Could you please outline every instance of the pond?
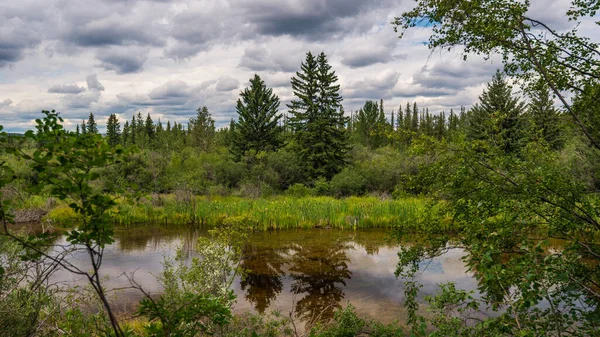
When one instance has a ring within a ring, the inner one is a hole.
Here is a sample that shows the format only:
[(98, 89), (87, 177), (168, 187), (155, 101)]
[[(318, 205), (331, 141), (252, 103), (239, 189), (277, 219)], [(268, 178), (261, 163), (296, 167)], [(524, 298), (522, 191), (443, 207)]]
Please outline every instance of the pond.
[[(388, 323), (398, 320), (403, 323), (405, 316), (403, 305), (403, 283), (394, 276), (398, 258), (399, 247), (389, 243), (387, 232), (379, 229), (357, 230), (312, 229), (259, 232), (251, 236), (243, 251), (242, 268), (249, 271), (243, 280), (238, 278), (232, 287), (238, 299), (233, 309), (237, 312), (251, 311), (260, 313), (276, 310), (286, 314), (293, 311), (296, 317), (304, 322), (331, 317), (335, 309), (352, 304), (360, 315)], [(117, 231), (115, 243), (106, 248), (101, 271), (103, 277), (108, 275), (107, 288), (125, 288), (129, 286), (129, 280), (121, 274), (135, 272), (135, 279), (149, 292), (157, 294), (162, 290), (155, 277), (162, 271), (162, 262), (165, 257), (172, 257), (179, 248), (192, 255), (197, 237), (207, 235), (205, 231), (189, 229), (168, 229), (158, 226), (141, 226)], [(460, 289), (476, 289), (477, 284), (472, 274), (468, 272), (461, 258), (465, 252), (454, 248), (441, 256), (424, 263), (417, 279), (423, 286), (420, 296), (437, 293), (439, 283), (455, 282)], [(138, 291), (130, 289), (119, 290), (114, 301), (120, 311), (134, 310), (136, 304), (142, 297)], [(68, 285), (85, 284), (85, 279), (60, 270), (53, 278)], [(75, 253), (69, 261), (80, 267), (86, 267), (87, 257), (84, 253)]]

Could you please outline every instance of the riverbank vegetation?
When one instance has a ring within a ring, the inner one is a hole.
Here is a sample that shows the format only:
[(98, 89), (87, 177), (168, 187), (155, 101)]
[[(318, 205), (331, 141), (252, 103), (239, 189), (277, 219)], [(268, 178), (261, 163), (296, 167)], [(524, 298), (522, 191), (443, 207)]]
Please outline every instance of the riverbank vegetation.
[[(225, 333), (228, 328), (245, 326), (229, 335), (274, 335), (297, 334), (293, 319), (257, 325), (232, 325), (230, 277), (237, 272), (238, 255), (248, 230), (303, 227), (392, 227), (399, 242), (417, 234), (423, 239), (400, 250), (397, 276), (404, 280), (405, 304), (409, 314), (403, 329), (360, 320), (349, 308), (338, 313), (335, 321), (307, 332), (315, 336), (345, 336), (367, 331), (372, 335), (451, 336), (597, 336), (600, 329), (600, 210), (597, 191), (600, 185), (599, 60), (598, 44), (580, 36), (576, 29), (561, 33), (530, 17), (528, 2), (510, 1), (461, 2), (438, 0), (419, 0), (415, 8), (394, 21), (400, 31), (424, 24), (433, 28), (429, 43), (432, 48), (461, 47), (466, 60), (473, 54), (504, 55), (504, 72), (497, 71), (473, 108), (431, 112), (413, 102), (392, 111), (384, 109), (385, 101), (367, 101), (359, 112), (344, 113), (337, 78), (325, 55), (308, 54), (291, 82), (295, 98), (288, 106), (288, 115), (278, 114), (279, 100), (257, 75), (237, 101), (238, 120), (217, 131), (208, 107), (201, 107), (187, 125), (157, 122), (138, 113), (122, 125), (115, 114), (109, 118), (106, 135), (100, 135), (93, 114), (74, 130), (65, 130), (57, 113), (47, 111), (34, 130), (21, 137), (2, 133), (1, 218), (7, 244), (0, 271), (2, 310), (18, 305), (27, 308), (26, 324), (11, 317), (8, 322), (33, 334), (43, 330), (51, 334), (83, 335), (92, 328), (96, 335), (182, 336)], [(145, 295), (138, 312), (144, 322), (135, 330), (113, 313), (99, 273), (105, 247), (114, 241), (114, 224), (130, 224), (149, 220), (177, 225), (192, 223), (218, 225), (212, 241), (200, 244), (204, 259), (194, 258), (190, 264), (169, 260), (159, 280), (167, 290), (163, 296), (151, 297), (131, 279), (132, 286)], [(464, 260), (480, 283), (478, 297), (446, 283), (439, 294), (428, 299), (432, 316), (420, 315), (419, 284), (414, 280), (424, 261), (455, 247), (460, 247), (468, 253)], [(60, 223), (72, 222), (66, 237), (73, 249), (83, 250), (90, 258), (91, 272), (77, 268), (49, 253), (51, 234), (22, 237), (9, 228), (16, 211), (44, 206), (47, 219)], [(54, 311), (45, 281), (56, 265), (88, 279), (93, 297), (98, 301), (97, 316), (84, 314), (77, 306), (62, 310), (68, 317), (47, 328), (44, 313)], [(595, 15), (599, 6), (589, 1), (574, 1), (567, 15), (572, 20)], [(561, 249), (550, 249), (551, 240), (562, 240)], [(17, 265), (16, 257), (31, 264)]]

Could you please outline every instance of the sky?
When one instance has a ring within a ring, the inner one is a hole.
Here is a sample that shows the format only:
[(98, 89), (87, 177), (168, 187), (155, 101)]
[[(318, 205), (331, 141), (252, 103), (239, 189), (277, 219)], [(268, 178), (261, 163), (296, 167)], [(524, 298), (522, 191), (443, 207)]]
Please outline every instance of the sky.
[[(66, 127), (72, 129), (93, 111), (102, 131), (106, 118), (113, 113), (123, 122), (135, 113), (150, 114), (154, 120), (188, 122), (199, 106), (207, 106), (219, 128), (237, 116), (234, 103), (255, 73), (281, 98), (281, 112), (286, 113), (286, 105), (293, 97), (290, 81), (308, 52), (325, 52), (339, 79), (345, 112), (356, 111), (368, 100), (383, 100), (387, 115), (410, 101), (435, 113), (473, 105), (496, 69), (503, 67), (497, 57), (490, 60), (471, 59), (465, 63), (457, 52), (431, 52), (425, 43), (430, 33), (428, 27), (410, 29), (402, 40), (389, 22), (414, 5), (412, 0), (167, 0), (1, 0), (0, 5), (0, 123), (7, 131), (20, 132), (31, 128), (42, 110), (57, 110), (65, 120)], [(532, 0), (532, 7), (538, 17), (557, 27), (564, 23), (569, 0)]]

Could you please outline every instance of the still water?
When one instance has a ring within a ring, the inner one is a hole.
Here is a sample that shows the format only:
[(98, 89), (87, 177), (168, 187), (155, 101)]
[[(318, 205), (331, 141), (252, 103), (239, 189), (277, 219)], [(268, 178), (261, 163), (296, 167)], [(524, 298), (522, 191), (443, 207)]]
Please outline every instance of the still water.
[[(304, 321), (330, 318), (335, 310), (350, 303), (354, 306), (359, 314), (385, 322), (404, 321), (405, 313), (403, 306), (403, 283), (393, 275), (398, 261), (398, 246), (387, 243), (388, 233), (382, 230), (349, 230), (313, 229), (260, 232), (251, 236), (243, 251), (242, 268), (249, 271), (245, 279), (237, 279), (233, 286), (237, 299), (234, 309), (238, 311), (267, 312), (275, 309), (286, 314), (293, 311), (296, 317)], [(159, 294), (161, 290), (156, 277), (162, 270), (162, 262), (165, 257), (172, 257), (179, 248), (193, 255), (196, 238), (207, 233), (199, 230), (183, 229), (168, 229), (156, 226), (142, 226), (116, 232), (116, 243), (106, 248), (101, 271), (102, 275), (108, 277), (107, 288), (124, 288), (129, 286), (129, 280), (121, 274), (135, 272), (135, 279), (149, 292)], [(455, 282), (460, 289), (476, 289), (477, 285), (473, 275), (467, 271), (461, 259), (463, 252), (455, 248), (442, 256), (424, 263), (417, 279), (423, 285), (421, 295), (433, 294), (437, 291), (439, 282)], [(133, 310), (142, 296), (136, 290), (127, 289), (118, 291), (114, 301), (119, 310)], [(60, 271), (54, 278), (69, 285), (85, 284), (84, 280), (65, 271)], [(81, 267), (86, 266), (87, 257), (83, 254), (70, 257), (71, 262)]]

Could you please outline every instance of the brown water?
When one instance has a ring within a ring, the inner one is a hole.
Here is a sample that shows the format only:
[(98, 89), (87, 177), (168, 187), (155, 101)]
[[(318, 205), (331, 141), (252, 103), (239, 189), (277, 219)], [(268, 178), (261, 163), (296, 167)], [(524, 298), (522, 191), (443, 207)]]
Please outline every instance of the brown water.
[[(350, 230), (315, 229), (311, 230), (292, 230), (258, 233), (252, 236), (243, 251), (242, 268), (249, 271), (245, 280), (237, 279), (233, 286), (237, 299), (234, 310), (260, 312), (278, 310), (286, 314), (293, 310), (296, 316), (306, 322), (316, 318), (325, 319), (331, 317), (335, 309), (351, 303), (361, 315), (385, 322), (403, 321), (406, 315), (403, 306), (403, 283), (393, 275), (398, 261), (398, 246), (387, 244), (387, 233), (382, 230)], [(148, 291), (158, 294), (161, 290), (155, 276), (161, 272), (163, 258), (173, 256), (179, 247), (193, 255), (197, 236), (206, 234), (199, 230), (169, 229), (153, 226), (143, 226), (116, 232), (116, 243), (106, 248), (101, 271), (103, 276), (108, 276), (107, 288), (118, 288), (130, 286), (127, 278), (119, 275), (135, 271), (135, 279)], [(454, 281), (459, 289), (474, 289), (478, 285), (461, 260), (462, 250), (455, 249), (429, 262), (424, 262), (417, 280), (423, 285), (422, 295), (433, 294), (437, 291), (439, 283)], [(120, 310), (132, 310), (142, 296), (135, 290), (122, 290), (117, 294), (116, 303)], [(57, 279), (68, 284), (85, 284), (83, 280), (64, 271), (55, 274)], [(69, 259), (75, 264), (83, 268), (87, 262), (87, 256), (76, 254)]]

